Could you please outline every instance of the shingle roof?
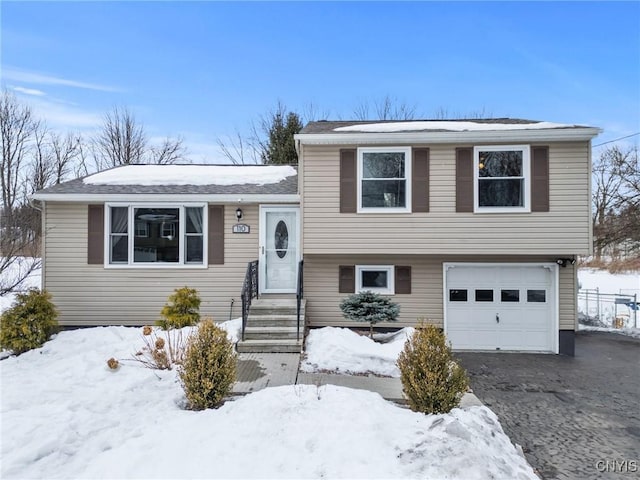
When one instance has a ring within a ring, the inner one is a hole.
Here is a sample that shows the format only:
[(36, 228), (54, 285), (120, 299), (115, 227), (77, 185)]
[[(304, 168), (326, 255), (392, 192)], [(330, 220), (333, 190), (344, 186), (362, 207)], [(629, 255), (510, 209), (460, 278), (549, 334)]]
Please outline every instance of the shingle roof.
[[(481, 124), (510, 125), (516, 125), (523, 126), (529, 124), (533, 126), (544, 122), (532, 120), (509, 118), (489, 118), (485, 119), (465, 119), (439, 120), (433, 119), (417, 120), (382, 120), (360, 121), (332, 121), (326, 120), (310, 122), (299, 132), (302, 134), (315, 134), (330, 133), (334, 134), (338, 133), (349, 134), (358, 130), (355, 128), (347, 130), (342, 130), (343, 127), (356, 127), (360, 125), (393, 124), (407, 124), (407, 131), (448, 131), (448, 128), (442, 128), (442, 124), (449, 123), (467, 122)], [(415, 124), (429, 123), (438, 124), (436, 128), (431, 128), (427, 125), (423, 125), (424, 128), (415, 128)], [(575, 125), (563, 125), (555, 128), (573, 128), (578, 127)], [(406, 130), (393, 130), (398, 133)]]
[[(129, 194), (133, 195), (142, 194), (177, 195), (193, 194), (214, 195), (253, 195), (298, 194), (297, 181), (297, 168), (295, 166), (296, 174), (289, 176), (278, 182), (261, 184), (253, 183), (231, 184), (232, 185), (204, 184), (194, 185), (188, 184), (182, 185), (146, 185), (132, 184), (122, 185), (85, 183), (84, 179), (90, 176), (65, 182), (36, 192), (36, 196), (40, 194), (83, 194), (90, 195)], [(243, 165), (236, 165), (232, 168), (256, 167), (256, 165), (247, 166)], [(203, 167), (218, 167), (221, 165), (205, 165)]]

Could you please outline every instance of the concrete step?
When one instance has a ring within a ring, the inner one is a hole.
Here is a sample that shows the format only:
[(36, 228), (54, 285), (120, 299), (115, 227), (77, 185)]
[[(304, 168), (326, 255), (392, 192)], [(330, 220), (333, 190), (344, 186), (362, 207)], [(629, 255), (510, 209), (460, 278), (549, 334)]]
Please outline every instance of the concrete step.
[[(297, 303), (295, 299), (265, 299), (261, 298), (252, 301), (250, 309), (250, 315), (297, 315)], [(306, 301), (302, 299), (301, 306), (301, 312), (304, 308)]]
[[(248, 326), (245, 330), (245, 340), (274, 339), (297, 339), (298, 335), (297, 327), (258, 327)], [(304, 334), (304, 329), (301, 324), (300, 335), (301, 339)]]
[(257, 352), (272, 353), (300, 353), (302, 348), (302, 340), (298, 341), (294, 339), (290, 339), (266, 340), (262, 339), (260, 340), (251, 340), (239, 341), (236, 346), (238, 352), (241, 353)]
[[(247, 327), (296, 327), (297, 323), (297, 315), (271, 315), (249, 314), (247, 321)], [(301, 325), (304, 325), (304, 312), (301, 312), (300, 321)]]

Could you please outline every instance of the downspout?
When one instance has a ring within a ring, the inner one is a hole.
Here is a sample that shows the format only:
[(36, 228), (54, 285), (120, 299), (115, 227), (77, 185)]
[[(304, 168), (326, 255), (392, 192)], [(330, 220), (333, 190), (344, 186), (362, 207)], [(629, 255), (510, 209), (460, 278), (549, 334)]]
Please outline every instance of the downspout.
[(39, 201), (41, 206), (37, 205), (35, 200), (31, 197), (28, 197), (28, 203), (30, 207), (40, 212), (41, 212), (41, 236), (40, 240), (41, 244), (40, 249), (40, 256), (41, 276), (40, 289), (42, 292), (45, 288), (45, 251), (46, 239), (45, 235), (46, 223), (45, 217), (46, 213), (46, 205), (45, 201)]

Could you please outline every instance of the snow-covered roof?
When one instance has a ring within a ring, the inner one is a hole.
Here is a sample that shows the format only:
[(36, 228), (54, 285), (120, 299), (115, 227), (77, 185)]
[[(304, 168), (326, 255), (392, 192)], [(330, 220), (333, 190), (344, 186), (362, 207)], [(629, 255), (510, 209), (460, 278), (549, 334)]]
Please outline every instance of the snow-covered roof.
[(384, 121), (318, 121), (307, 124), (295, 138), (304, 144), (340, 144), (351, 143), (388, 144), (401, 142), (410, 143), (462, 143), (528, 141), (562, 141), (589, 140), (601, 132), (597, 128), (581, 125), (508, 118), (487, 119)]
[(179, 196), (182, 200), (205, 201), (277, 201), (294, 202), (299, 200), (297, 185), (297, 168), (292, 166), (258, 165), (129, 165), (118, 167), (64, 183), (37, 192), (31, 197), (37, 200), (91, 201), (105, 201), (154, 200)]
[(298, 173), (293, 166), (259, 165), (252, 166), (224, 165), (128, 165), (97, 173), (84, 178), (82, 183), (94, 185), (136, 185), (147, 186), (170, 185), (218, 185), (222, 186), (235, 185), (261, 185), (278, 183)]

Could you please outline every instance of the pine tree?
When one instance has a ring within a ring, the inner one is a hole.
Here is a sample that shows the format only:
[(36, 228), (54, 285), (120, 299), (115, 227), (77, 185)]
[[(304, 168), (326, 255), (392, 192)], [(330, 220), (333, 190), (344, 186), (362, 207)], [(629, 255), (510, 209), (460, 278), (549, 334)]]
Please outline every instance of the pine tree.
[(295, 149), (294, 135), (300, 132), (303, 126), (300, 118), (298, 114), (294, 112), (288, 112), (285, 119), (284, 111), (280, 109), (273, 114), (271, 125), (269, 128), (269, 137), (267, 149), (263, 154), (263, 161), (265, 164), (280, 165), (296, 165), (298, 162), (297, 153)]
[(351, 295), (342, 301), (340, 305), (344, 317), (355, 321), (368, 322), (370, 325), (370, 338), (373, 338), (373, 324), (380, 322), (389, 322), (396, 321), (399, 313), (400, 307), (389, 299), (371, 291), (365, 291)]

